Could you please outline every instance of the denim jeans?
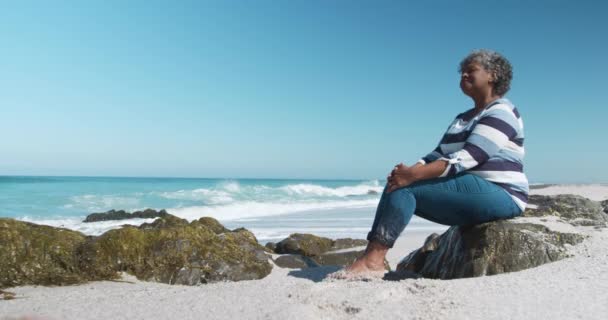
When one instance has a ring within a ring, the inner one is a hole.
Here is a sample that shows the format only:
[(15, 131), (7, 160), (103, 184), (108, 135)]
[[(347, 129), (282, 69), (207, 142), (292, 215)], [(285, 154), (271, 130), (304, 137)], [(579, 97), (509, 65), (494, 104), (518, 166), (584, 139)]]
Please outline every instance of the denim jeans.
[(367, 240), (379, 242), (391, 248), (414, 214), (418, 216), (437, 223), (452, 226), (477, 224), (495, 220), (512, 218), (521, 214), (521, 210), (505, 189), (474, 174), (464, 172), (451, 177), (436, 178), (420, 181), (388, 193), (384, 190), (377, 208), (375, 218), (371, 230), (367, 236)]

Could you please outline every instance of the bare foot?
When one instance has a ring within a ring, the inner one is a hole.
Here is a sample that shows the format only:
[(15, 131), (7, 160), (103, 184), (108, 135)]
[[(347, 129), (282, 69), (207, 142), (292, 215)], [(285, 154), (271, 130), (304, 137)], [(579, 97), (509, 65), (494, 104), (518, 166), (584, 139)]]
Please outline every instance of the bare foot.
[(350, 265), (338, 271), (328, 275), (328, 279), (360, 280), (367, 280), (371, 279), (382, 278), (386, 272), (384, 264), (379, 264), (371, 262), (364, 256), (359, 258), (354, 262)]
[(379, 271), (385, 271), (384, 263), (379, 264), (374, 262), (369, 261), (365, 256), (359, 258), (354, 262), (350, 265), (345, 268), (345, 271), (351, 273), (359, 273)]

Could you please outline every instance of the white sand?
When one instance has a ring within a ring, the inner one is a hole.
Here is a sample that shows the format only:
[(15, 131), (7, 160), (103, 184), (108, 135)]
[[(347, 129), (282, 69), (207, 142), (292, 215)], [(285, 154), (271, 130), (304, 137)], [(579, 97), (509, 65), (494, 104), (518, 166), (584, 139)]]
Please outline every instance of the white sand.
[[(574, 257), (519, 272), (483, 277), (445, 281), (424, 279), (393, 281), (376, 280), (367, 282), (323, 281), (324, 276), (338, 269), (327, 267), (304, 270), (275, 268), (269, 276), (260, 280), (210, 284), (196, 287), (178, 286), (142, 282), (128, 278), (135, 283), (97, 282), (76, 286), (48, 288), (44, 287), (21, 287), (12, 289), (19, 299), (0, 302), (0, 315), (10, 319), (25, 316), (48, 319), (363, 319), (608, 319), (608, 229), (596, 230), (589, 227), (575, 227), (564, 226), (568, 230), (590, 235), (587, 240), (571, 249)], [(404, 233), (389, 254), (388, 259), (393, 269), (403, 256), (421, 245), (426, 233)], [(571, 193), (608, 198), (608, 188), (598, 188), (594, 186), (570, 186), (551, 189), (561, 193)], [(558, 221), (551, 220), (552, 228), (561, 228)]]

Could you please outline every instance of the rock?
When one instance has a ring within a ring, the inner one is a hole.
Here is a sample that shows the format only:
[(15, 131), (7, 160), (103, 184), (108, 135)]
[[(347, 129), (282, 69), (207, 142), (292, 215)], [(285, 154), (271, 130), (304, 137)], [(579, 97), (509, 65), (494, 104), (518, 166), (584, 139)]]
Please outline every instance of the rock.
[(329, 265), (338, 266), (344, 266), (349, 265), (354, 262), (356, 258), (357, 258), (363, 254), (365, 250), (352, 250), (350, 251), (346, 251), (335, 253), (330, 252), (317, 256), (310, 258), (314, 261), (319, 265), (324, 266), (331, 266)]
[(203, 217), (193, 222), (193, 224), (200, 224), (205, 226), (212, 230), (214, 233), (219, 234), (227, 232), (231, 231), (230, 230), (226, 228), (217, 220), (211, 217)]
[(276, 265), (282, 268), (303, 269), (313, 267), (319, 267), (320, 265), (309, 257), (304, 256), (295, 254), (285, 254), (287, 255), (282, 255), (273, 260)]
[(341, 238), (340, 238), (333, 241), (332, 245), (330, 249), (332, 251), (345, 249), (359, 247), (366, 247), (368, 243), (368, 241), (364, 239)]
[(379, 194), (379, 192), (375, 190), (370, 190), (372, 189), (368, 190), (367, 194), (370, 195), (375, 195)]
[(574, 225), (589, 226), (598, 226), (603, 227), (608, 226), (608, 217), (605, 213), (601, 203), (576, 195), (559, 195), (553, 196), (531, 195), (529, 198), (529, 203), (538, 206), (534, 209), (530, 208), (526, 209), (523, 215), (525, 217), (536, 217), (550, 215), (557, 216), (565, 220)]
[(440, 236), (435, 234), (428, 237), (423, 247), (411, 253), (400, 262), (396, 268), (398, 273), (412, 271), (424, 277), (430, 278), (449, 279), (489, 275), (522, 270), (565, 258), (568, 254), (564, 244), (573, 245), (582, 241), (584, 236), (577, 234), (555, 232), (542, 225), (527, 223), (516, 223), (505, 220), (501, 220), (473, 226), (453, 226)]
[(169, 214), (164, 210), (156, 211), (152, 209), (147, 209), (143, 211), (138, 211), (131, 213), (126, 212), (123, 210), (110, 210), (106, 212), (102, 213), (94, 213), (87, 216), (83, 222), (93, 222), (113, 220), (120, 220), (138, 218), (154, 218), (163, 217)]
[(85, 241), (85, 235), (75, 231), (25, 222), (0, 217), (0, 287), (8, 287), (26, 285), (63, 285), (81, 283), (87, 280), (87, 275), (80, 272), (77, 258), (74, 254), (76, 248)]
[(333, 240), (328, 238), (321, 237), (310, 234), (295, 233), (276, 244), (275, 252), (281, 254), (300, 254), (306, 256), (314, 256), (319, 255), (330, 250), (333, 244)]
[(275, 253), (282, 254), (299, 254), (311, 257), (320, 255), (326, 252), (363, 246), (367, 246), (368, 241), (363, 239), (341, 238), (342, 239), (333, 240), (329, 238), (321, 237), (311, 234), (305, 234), (295, 233), (277, 243), (270, 242), (266, 244), (267, 248), (272, 249)]
[(531, 190), (547, 188), (553, 186), (555, 186), (555, 184), (538, 184), (534, 185), (529, 185), (529, 189)]
[[(157, 230), (166, 228), (182, 226), (186, 226), (189, 224), (188, 221), (169, 214), (157, 219), (150, 223), (145, 223), (141, 224), (138, 228), (148, 230), (148, 229), (153, 230)], [(122, 227), (129, 226), (126, 225)]]
[(605, 200), (601, 202), (601, 204), (603, 208), (603, 212), (607, 214), (608, 214), (608, 200)]
[(144, 224), (139, 227), (127, 226), (109, 231), (100, 236), (86, 236), (78, 232), (8, 219), (0, 218), (0, 288), (23, 285), (61, 285), (81, 283), (91, 280), (106, 280), (118, 278), (121, 272), (127, 272), (142, 280), (178, 284), (194, 285), (208, 282), (260, 279), (269, 274), (272, 267), (264, 250), (251, 231), (241, 228), (231, 231), (225, 228), (215, 219), (205, 218), (189, 223), (185, 220), (167, 214), (151, 223)]
[(276, 249), (276, 243), (272, 242), (267, 242), (265, 246), (267, 252), (274, 253), (275, 253)]
[[(334, 240), (310, 234), (300, 234), (296, 233), (283, 240), (276, 244), (271, 242), (266, 244), (266, 248), (274, 250), (274, 253), (285, 254), (273, 260), (279, 267), (288, 268), (308, 268), (322, 266), (346, 266), (351, 264), (355, 259), (363, 254), (365, 250), (356, 249), (367, 246), (368, 241), (363, 239), (357, 239), (345, 238)], [(387, 260), (384, 265), (390, 270)]]
[(173, 216), (161, 217), (151, 224), (137, 228), (131, 226), (109, 231), (98, 237), (90, 237), (77, 251), (81, 259), (80, 269), (96, 279), (102, 279), (115, 276), (120, 270), (134, 275), (141, 280), (177, 284), (192, 285), (222, 281), (233, 281), (261, 279), (270, 273), (272, 266), (269, 262), (263, 247), (259, 245), (252, 234), (244, 229), (217, 234), (218, 225), (208, 219), (195, 221), (188, 224)]

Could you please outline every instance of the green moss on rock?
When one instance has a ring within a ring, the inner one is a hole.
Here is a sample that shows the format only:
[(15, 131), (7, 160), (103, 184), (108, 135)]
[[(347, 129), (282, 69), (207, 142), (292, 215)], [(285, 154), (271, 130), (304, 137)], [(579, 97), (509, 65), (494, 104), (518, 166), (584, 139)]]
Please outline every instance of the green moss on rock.
[(79, 271), (75, 249), (85, 241), (85, 235), (71, 230), (29, 223), (6, 218), (0, 218), (0, 287), (7, 287), (25, 285), (61, 285), (81, 283), (87, 280), (86, 276)]
[(220, 281), (233, 281), (259, 279), (270, 273), (272, 267), (259, 244), (244, 232), (229, 232), (218, 234), (210, 227), (198, 221), (190, 224), (177, 223), (173, 225), (160, 223), (163, 227), (152, 228), (148, 227), (126, 227), (116, 230), (112, 230), (96, 238), (90, 238), (80, 251), (81, 259), (81, 268), (97, 278), (104, 278), (115, 275), (119, 271), (124, 271), (134, 275), (141, 280), (190, 285)]
[(277, 243), (275, 248), (275, 252), (281, 254), (299, 254), (310, 257), (320, 255), (330, 250), (333, 244), (333, 240), (328, 238), (316, 236), (312, 234), (293, 233), (287, 238)]

